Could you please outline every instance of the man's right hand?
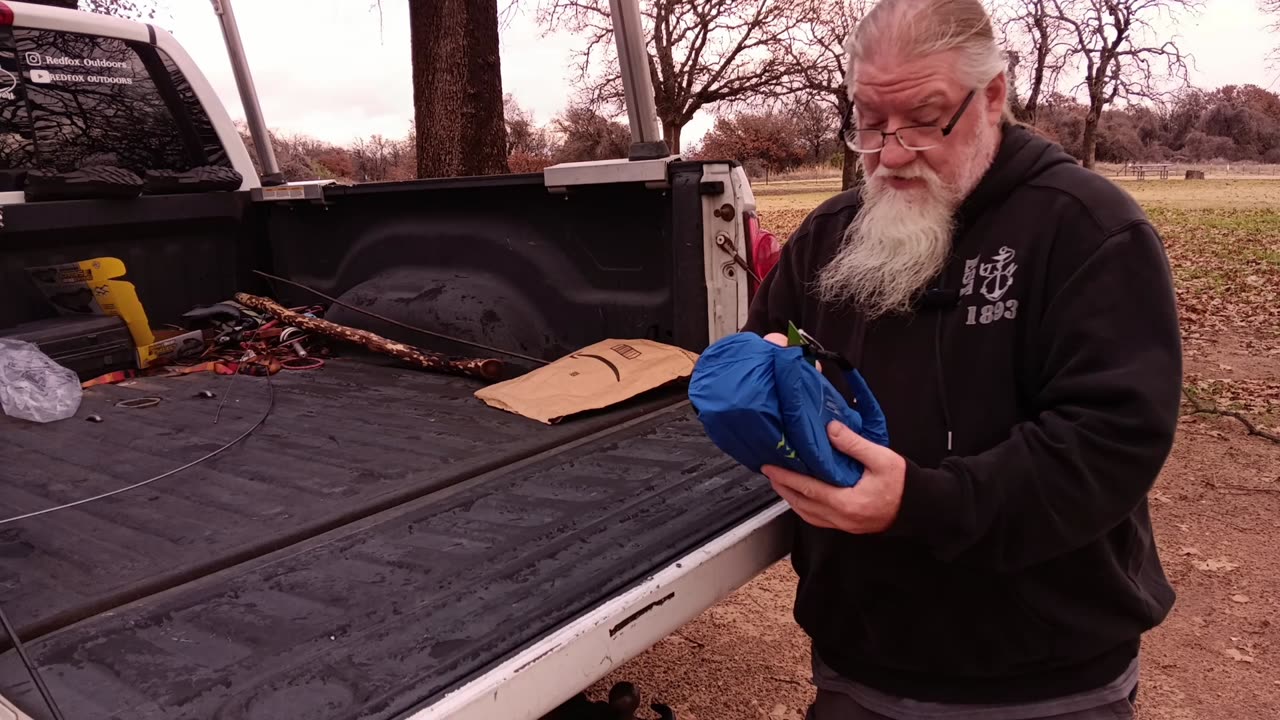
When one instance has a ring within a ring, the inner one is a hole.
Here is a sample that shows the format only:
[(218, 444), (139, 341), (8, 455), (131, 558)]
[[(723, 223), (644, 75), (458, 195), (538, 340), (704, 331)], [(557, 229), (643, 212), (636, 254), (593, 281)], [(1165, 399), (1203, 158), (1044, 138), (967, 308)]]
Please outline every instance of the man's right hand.
[[(788, 339), (786, 335), (779, 333), (770, 333), (764, 336), (765, 340), (782, 347), (788, 347)], [(816, 369), (821, 373), (822, 366), (820, 361), (816, 361)]]

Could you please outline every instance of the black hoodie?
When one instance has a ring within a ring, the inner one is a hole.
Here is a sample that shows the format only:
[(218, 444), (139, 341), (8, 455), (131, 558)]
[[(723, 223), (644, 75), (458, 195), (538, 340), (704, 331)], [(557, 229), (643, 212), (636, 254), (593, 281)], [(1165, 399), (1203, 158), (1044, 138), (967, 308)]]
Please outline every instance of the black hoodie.
[[(794, 613), (825, 663), (846, 677), (898, 696), (937, 702), (1014, 702), (1047, 698), (1101, 686), (1118, 676), (1137, 653), (1141, 634), (1163, 621), (1175, 598), (1157, 556), (1146, 498), (1171, 448), (1177, 421), (1182, 372), (1180, 338), (1170, 271), (1160, 238), (1138, 205), (1112, 182), (1078, 165), (1063, 149), (1021, 127), (1006, 126), (994, 165), (960, 208), (950, 262), (912, 312), (865, 321), (856, 311), (819, 302), (809, 290), (817, 272), (835, 255), (860, 202), (856, 192), (841, 193), (814, 210), (791, 239), (757, 295), (745, 330), (783, 333), (789, 320), (858, 366), (886, 413), (891, 446), (909, 461), (903, 499), (897, 521), (883, 534), (858, 536), (799, 523), (791, 560), (800, 577)], [(849, 396), (833, 367), (827, 376)]]

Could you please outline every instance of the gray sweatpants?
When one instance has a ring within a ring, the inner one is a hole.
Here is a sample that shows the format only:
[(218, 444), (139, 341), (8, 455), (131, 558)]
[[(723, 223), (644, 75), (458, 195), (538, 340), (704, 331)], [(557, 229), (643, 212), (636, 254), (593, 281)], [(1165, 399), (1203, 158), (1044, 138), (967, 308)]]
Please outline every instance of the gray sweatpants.
[(1101, 688), (1058, 699), (1023, 705), (974, 706), (919, 702), (887, 695), (853, 682), (840, 676), (814, 656), (813, 679), (818, 691), (816, 699), (809, 709), (805, 720), (1132, 720), (1135, 715), (1134, 701), (1138, 676), (1138, 659), (1118, 678)]
[[(805, 720), (895, 720), (890, 717), (865, 708), (852, 698), (837, 692), (819, 690), (816, 700), (809, 708)], [(1041, 717), (1045, 720), (1131, 720), (1135, 717), (1134, 707), (1126, 697), (1122, 699), (1094, 708)]]

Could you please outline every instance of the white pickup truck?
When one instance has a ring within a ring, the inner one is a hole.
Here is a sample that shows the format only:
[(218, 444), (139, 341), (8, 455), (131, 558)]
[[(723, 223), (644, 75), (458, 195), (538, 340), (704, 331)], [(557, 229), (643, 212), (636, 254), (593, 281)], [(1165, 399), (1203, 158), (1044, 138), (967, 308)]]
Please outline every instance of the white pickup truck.
[[(482, 382), (363, 358), (338, 358), (319, 370), (240, 378), (216, 425), (200, 390), (226, 391), (226, 378), (195, 374), (89, 387), (76, 418), (42, 425), (0, 417), (0, 609), (17, 637), (0, 633), (0, 718), (142, 719), (536, 719), (662, 638), (786, 554), (789, 516), (763, 479), (740, 468), (706, 440), (681, 388), (667, 388), (613, 408), (550, 426), (487, 407), (472, 396)], [(635, 147), (631, 159), (551, 167), (543, 173), (358, 185), (279, 182), (229, 2), (214, 0), (268, 181), (264, 183), (212, 86), (173, 36), (158, 27), (83, 12), (2, 0), (0, 15), (0, 332), (57, 315), (25, 269), (100, 257), (119, 258), (154, 324), (179, 324), (184, 313), (250, 291), (305, 306), (317, 298), (297, 288), (267, 285), (255, 269), (288, 278), (400, 322), (545, 362), (606, 338), (651, 338), (696, 352), (742, 326), (756, 276), (767, 272), (751, 188), (737, 162), (690, 162), (667, 154), (657, 133), (634, 0), (614, 0)], [(446, 353), (472, 352), (333, 306), (325, 317)], [(204, 462), (192, 463), (262, 418), (258, 432)], [(143, 395), (144, 410), (117, 404)]]

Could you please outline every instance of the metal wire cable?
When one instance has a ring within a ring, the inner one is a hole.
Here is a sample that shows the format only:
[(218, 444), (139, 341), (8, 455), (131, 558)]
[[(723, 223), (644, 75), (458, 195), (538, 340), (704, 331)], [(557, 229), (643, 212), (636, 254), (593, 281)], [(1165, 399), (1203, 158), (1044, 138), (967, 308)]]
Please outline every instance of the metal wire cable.
[(270, 376), (267, 376), (268, 394), (268, 405), (261, 418), (252, 426), (236, 438), (219, 448), (193, 461), (179, 467), (134, 484), (84, 499), (0, 520), (0, 525), (7, 524), (75, 507), (103, 499), (145, 486), (163, 479), (170, 477), (213, 458), (238, 444), (247, 438), (266, 422), (274, 407), (275, 393)]

